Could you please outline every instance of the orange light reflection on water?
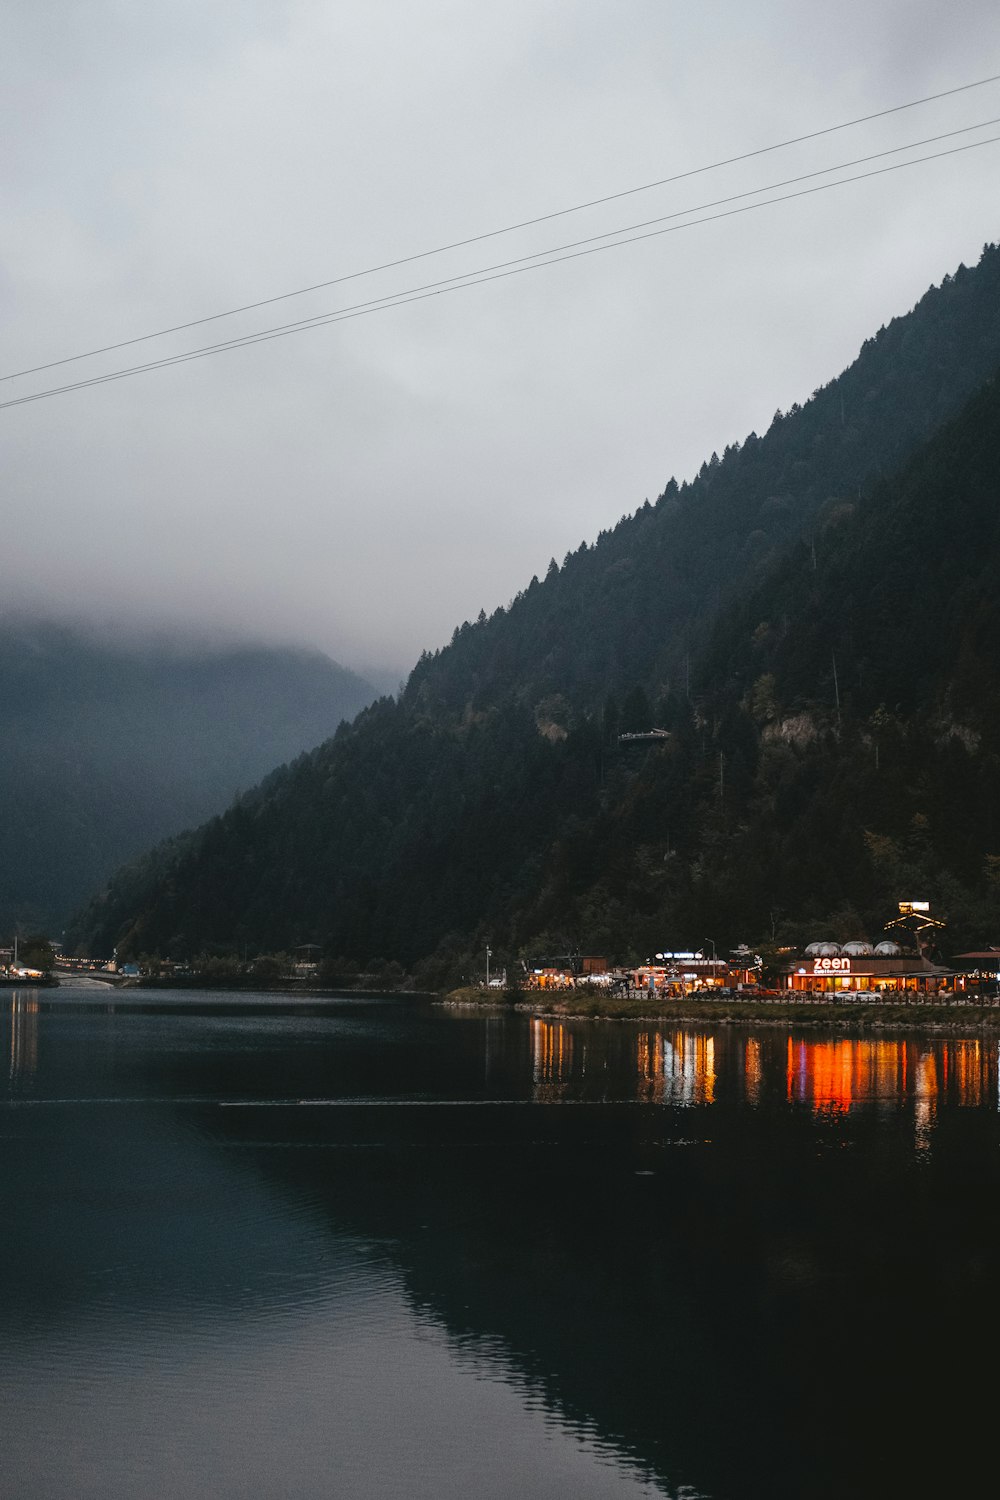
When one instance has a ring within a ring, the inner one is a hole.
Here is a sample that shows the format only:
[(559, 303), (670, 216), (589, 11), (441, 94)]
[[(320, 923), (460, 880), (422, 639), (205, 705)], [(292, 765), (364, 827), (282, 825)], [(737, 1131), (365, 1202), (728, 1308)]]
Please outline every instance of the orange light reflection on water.
[(639, 1097), (649, 1102), (662, 1102), (665, 1094), (666, 1044), (662, 1033), (658, 1032), (641, 1032), (637, 1039), (637, 1076)]
[(932, 1123), (938, 1099), (946, 1093), (950, 1101), (965, 1107), (978, 1106), (996, 1094), (996, 1051), (977, 1038), (934, 1041), (838, 1038), (814, 1042), (789, 1037), (786, 1046), (786, 1097), (791, 1101), (811, 1104), (814, 1110), (837, 1114), (865, 1102), (913, 1099), (925, 1123)]
[[(744, 1094), (750, 1104), (760, 1104), (768, 1091), (789, 1101), (836, 1118), (861, 1105), (913, 1103), (918, 1133), (929, 1131), (936, 1118), (938, 1101), (946, 1096), (953, 1105), (972, 1107), (998, 1101), (997, 1044), (980, 1039), (835, 1037), (812, 1040), (789, 1035), (747, 1036), (733, 1046), (727, 1040), (719, 1054), (713, 1034), (651, 1026), (638, 1030), (626, 1044), (632, 1051), (635, 1098), (647, 1103), (690, 1105), (715, 1103), (721, 1071), (735, 1061), (742, 1070)], [(571, 1023), (534, 1017), (531, 1023), (531, 1049), (534, 1098), (555, 1103), (582, 1084), (589, 1056), (586, 1030), (577, 1035)]]
[(542, 1101), (558, 1101), (565, 1094), (571, 1071), (573, 1054), (573, 1034), (564, 1023), (554, 1023), (536, 1018), (532, 1020), (531, 1031), (534, 1093), (535, 1098)]

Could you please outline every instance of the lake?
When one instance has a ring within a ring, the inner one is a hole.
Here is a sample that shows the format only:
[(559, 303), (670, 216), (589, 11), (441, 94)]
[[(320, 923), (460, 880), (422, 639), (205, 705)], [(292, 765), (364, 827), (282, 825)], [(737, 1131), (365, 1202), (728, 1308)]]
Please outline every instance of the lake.
[(994, 1409), (1000, 1275), (1000, 1125), (996, 1039), (894, 1033), (856, 1039), (786, 1029), (547, 1021), (449, 1010), (425, 1001), (352, 996), (310, 1002), (282, 997), (64, 987), (6, 992), (0, 1196), (3, 1229), (2, 1494), (13, 1500), (232, 1500), (655, 1497), (822, 1497), (948, 1495), (981, 1490)]

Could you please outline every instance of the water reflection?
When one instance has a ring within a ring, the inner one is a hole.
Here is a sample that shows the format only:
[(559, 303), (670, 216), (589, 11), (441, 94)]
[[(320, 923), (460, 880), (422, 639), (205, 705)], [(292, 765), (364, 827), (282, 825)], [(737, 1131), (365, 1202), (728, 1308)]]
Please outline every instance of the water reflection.
[(744, 1082), (747, 1100), (755, 1106), (761, 1102), (764, 1076), (763, 1067), (763, 1053), (760, 1040), (754, 1037), (747, 1037), (744, 1046)]
[(38, 1029), (39, 1003), (37, 997), (30, 992), (14, 991), (9, 1004), (8, 1021), (10, 1032), (8, 1051), (9, 1059), (9, 1078), (13, 1084), (29, 1078), (35, 1074), (38, 1064)]
[[(722, 1085), (730, 1092), (739, 1088), (747, 1104), (762, 1107), (771, 1098), (806, 1107), (831, 1119), (864, 1107), (912, 1106), (922, 1135), (933, 1129), (938, 1099), (945, 1097), (957, 1107), (995, 1106), (1000, 1095), (996, 1043), (979, 1038), (805, 1037), (776, 1030), (761, 1034), (729, 1028), (719, 1032), (643, 1025), (612, 1026), (605, 1034), (589, 1023), (536, 1018), (529, 1021), (531, 1096), (539, 1104), (617, 1098), (651, 1104), (693, 1107), (717, 1103)], [(494, 1088), (506, 1086), (518, 1092), (518, 1080), (494, 1062), (488, 1077)]]
[(917, 1057), (913, 1080), (915, 1131), (916, 1144), (922, 1152), (930, 1148), (933, 1127), (936, 1122), (939, 1087), (934, 1055), (929, 1051), (925, 1051)]
[(557, 1102), (565, 1097), (572, 1079), (574, 1054), (573, 1035), (568, 1025), (534, 1018), (530, 1022), (531, 1029), (533, 1096), (538, 1102)]
[[(1000, 1335), (994, 1290), (1000, 1271), (1000, 1124), (995, 1041), (950, 1039), (814, 1038), (784, 1032), (451, 1016), (411, 1006), (339, 1007), (287, 1014), (62, 1010), (46, 1000), (36, 1011), (8, 1009), (12, 1064), (0, 1161), (0, 1219), (5, 1227), (4, 1369), (0, 1373), (5, 1462), (19, 1500), (190, 1496), (487, 1497), (712, 1496), (712, 1500), (966, 1493), (975, 1475), (967, 1444), (941, 1443), (949, 1481), (943, 1488), (926, 1444), (894, 1441), (925, 1408), (933, 1371), (935, 1420), (942, 1432), (966, 1431), (990, 1418), (991, 1385), (976, 1360)], [(865, 1433), (888, 1436), (877, 1461), (853, 1442), (846, 1416), (866, 1392)]]
[[(809, 1104), (817, 1111), (842, 1114), (862, 1104), (877, 1103), (895, 1105), (912, 1099), (925, 1126), (932, 1124), (938, 1099), (945, 1096), (958, 1107), (977, 1107), (995, 1098), (997, 1086), (997, 1044), (979, 1039), (945, 1039), (938, 1041), (840, 1038), (815, 1041), (788, 1036), (786, 1043), (786, 1095), (789, 1101)], [(760, 1074), (759, 1056), (751, 1060), (748, 1049), (747, 1073)]]
[(636, 1097), (646, 1102), (677, 1105), (711, 1104), (715, 1100), (716, 1082), (716, 1041), (711, 1034), (686, 1032), (679, 1030), (666, 1034), (658, 1030), (641, 1030), (636, 1039)]
[(532, 1081), (532, 1097), (536, 1102), (547, 1103), (589, 1098), (624, 1098), (650, 1103), (689, 1105), (713, 1103), (716, 1090), (716, 1040), (712, 1033), (623, 1026), (604, 1036), (590, 1024), (534, 1018), (530, 1022)]
[(637, 1039), (637, 1085), (638, 1097), (650, 1103), (662, 1103), (665, 1096), (667, 1042), (661, 1033), (641, 1031)]

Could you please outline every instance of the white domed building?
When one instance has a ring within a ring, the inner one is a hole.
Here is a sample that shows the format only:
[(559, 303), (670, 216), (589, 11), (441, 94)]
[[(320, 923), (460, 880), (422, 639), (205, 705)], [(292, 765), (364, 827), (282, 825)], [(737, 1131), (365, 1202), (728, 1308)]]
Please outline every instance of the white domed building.
[(955, 970), (933, 961), (927, 954), (926, 932), (945, 926), (929, 915), (926, 903), (900, 903), (900, 915), (885, 926), (898, 934), (873, 943), (859, 937), (839, 944), (831, 939), (818, 939), (808, 944), (799, 955), (785, 965), (782, 980), (783, 988), (794, 993), (805, 993), (832, 999), (914, 999), (933, 996), (952, 989), (958, 976)]

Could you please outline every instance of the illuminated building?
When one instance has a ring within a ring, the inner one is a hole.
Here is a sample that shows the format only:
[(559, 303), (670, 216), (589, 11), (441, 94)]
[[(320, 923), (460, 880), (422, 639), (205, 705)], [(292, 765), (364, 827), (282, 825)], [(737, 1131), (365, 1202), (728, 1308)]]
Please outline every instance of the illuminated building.
[(956, 970), (941, 963), (937, 948), (937, 935), (946, 925), (929, 914), (928, 903), (921, 901), (900, 901), (898, 915), (885, 924), (885, 932), (894, 934), (872, 945), (862, 938), (840, 944), (831, 940), (813, 942), (783, 967), (783, 988), (795, 992), (815, 992), (830, 995), (862, 993), (876, 999), (879, 994), (911, 996), (950, 993), (959, 977)]

